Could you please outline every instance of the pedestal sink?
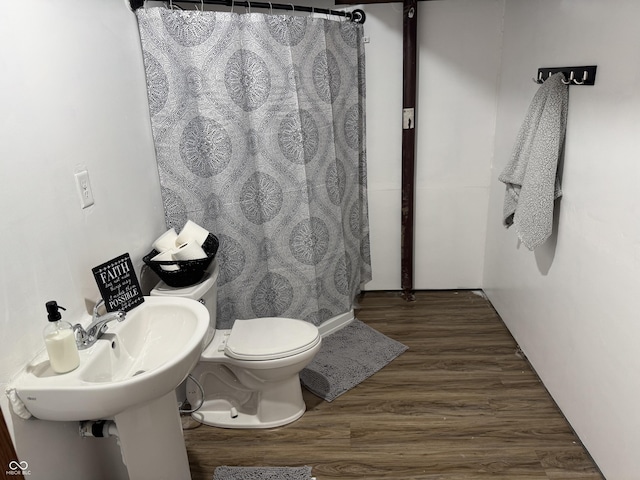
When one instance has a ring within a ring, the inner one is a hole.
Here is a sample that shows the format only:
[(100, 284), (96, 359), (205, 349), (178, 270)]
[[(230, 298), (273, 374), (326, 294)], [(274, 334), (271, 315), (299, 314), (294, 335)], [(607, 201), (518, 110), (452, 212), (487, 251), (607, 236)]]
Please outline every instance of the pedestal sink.
[(123, 322), (109, 324), (109, 329), (94, 345), (80, 352), (80, 366), (74, 371), (64, 374), (53, 373), (45, 352), (25, 368), (13, 382), (17, 395), (34, 417), (44, 420), (59, 421), (114, 420), (117, 428), (124, 459), (131, 479), (159, 478), (190, 479), (188, 463), (174, 389), (184, 381), (199, 359), (209, 323), (209, 313), (201, 303), (186, 298), (146, 297), (144, 303), (130, 311)]

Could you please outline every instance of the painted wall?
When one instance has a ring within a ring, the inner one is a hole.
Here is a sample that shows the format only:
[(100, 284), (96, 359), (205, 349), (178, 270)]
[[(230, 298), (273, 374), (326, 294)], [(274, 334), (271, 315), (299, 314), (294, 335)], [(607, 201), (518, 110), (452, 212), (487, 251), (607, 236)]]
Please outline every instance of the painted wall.
[[(640, 471), (640, 415), (638, 411), (640, 359), (636, 342), (640, 335), (638, 286), (640, 267), (640, 196), (636, 179), (640, 178), (640, 65), (638, 58), (640, 5), (636, 0), (562, 0), (507, 0), (497, 125), (495, 157), (492, 174), (484, 282), (485, 291), (553, 396), (608, 479), (635, 479)], [(501, 217), (504, 188), (496, 179), (509, 158), (513, 142), (537, 86), (530, 80), (541, 66), (598, 65), (596, 86), (570, 88), (569, 113), (562, 184), (565, 193), (557, 207), (557, 229), (552, 239), (532, 253), (518, 243), (515, 232), (502, 228)]]
[[(449, 0), (437, 2), (420, 2), (418, 14), (418, 101), (416, 127), (417, 149), (416, 154), (415, 289), (477, 288), (481, 286), (490, 180), (489, 175), (493, 150), (497, 90), (501, 51), (503, 0)], [(401, 120), (402, 109), (402, 4), (365, 5), (367, 16), (365, 31), (370, 40), (367, 50), (367, 124), (368, 172), (373, 280), (364, 287), (368, 290), (400, 289)]]
[[(117, 480), (126, 476), (117, 445), (109, 439), (79, 439), (76, 424), (22, 420), (11, 415), (3, 391), (11, 376), (43, 349), (42, 329), (46, 326), (45, 302), (54, 299), (67, 308), (64, 318), (75, 324), (86, 314), (85, 298), (92, 302), (99, 296), (90, 268), (128, 251), (140, 273), (141, 258), (149, 249), (149, 245), (165, 229), (148, 113), (144, 75), (135, 19), (122, 0), (30, 0), (26, 2), (5, 2), (0, 17), (0, 196), (3, 229), (0, 238), (0, 312), (0, 405), (15, 438), (18, 456), (29, 464), (30, 478), (47, 480), (84, 478)], [(82, 211), (73, 173), (88, 169), (96, 204)], [(109, 455), (96, 455), (97, 450), (106, 450)]]

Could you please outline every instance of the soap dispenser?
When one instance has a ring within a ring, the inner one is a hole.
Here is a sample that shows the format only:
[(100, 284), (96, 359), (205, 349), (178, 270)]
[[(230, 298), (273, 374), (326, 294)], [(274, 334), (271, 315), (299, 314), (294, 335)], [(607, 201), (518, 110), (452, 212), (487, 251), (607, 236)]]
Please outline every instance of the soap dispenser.
[(74, 331), (70, 323), (62, 320), (62, 316), (58, 309), (66, 310), (62, 307), (58, 306), (56, 301), (50, 301), (46, 303), (49, 324), (44, 331), (44, 338), (50, 362), (51, 368), (57, 373), (66, 373), (71, 371), (79, 366), (79, 355), (76, 343)]

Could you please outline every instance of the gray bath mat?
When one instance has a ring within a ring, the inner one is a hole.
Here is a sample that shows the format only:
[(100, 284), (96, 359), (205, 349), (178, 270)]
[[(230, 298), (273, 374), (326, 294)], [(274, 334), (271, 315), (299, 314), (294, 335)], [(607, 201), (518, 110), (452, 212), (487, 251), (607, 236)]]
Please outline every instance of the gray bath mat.
[(300, 374), (301, 382), (308, 390), (329, 402), (357, 385), (381, 369), (409, 348), (405, 345), (390, 338), (356, 319), (352, 323), (338, 331), (323, 338), (320, 350), (309, 365)]
[(240, 467), (220, 466), (215, 469), (213, 480), (312, 480), (311, 473), (312, 467), (308, 466), (298, 467)]

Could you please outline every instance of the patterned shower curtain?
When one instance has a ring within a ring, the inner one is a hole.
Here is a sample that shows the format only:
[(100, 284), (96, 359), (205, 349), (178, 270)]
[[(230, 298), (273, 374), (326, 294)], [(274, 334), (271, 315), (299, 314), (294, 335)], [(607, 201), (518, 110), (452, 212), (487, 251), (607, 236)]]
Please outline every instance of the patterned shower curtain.
[(137, 10), (147, 79), (151, 118), (167, 226), (179, 230), (189, 218), (219, 237), (218, 328), (230, 328), (235, 319), (275, 316), (300, 318), (318, 325), (327, 319), (350, 310), (361, 285), (371, 279), (366, 182), (364, 56), (362, 24), (303, 16), (191, 11), (151, 8)]

